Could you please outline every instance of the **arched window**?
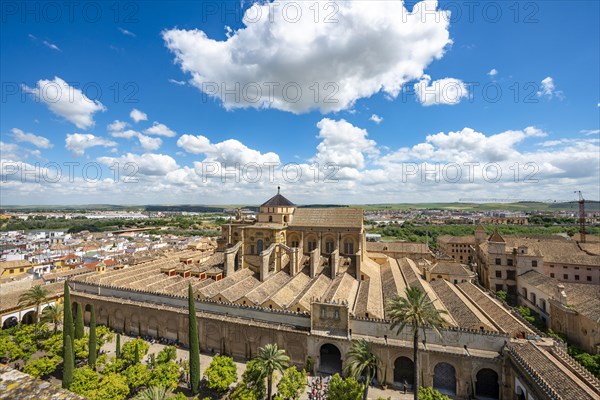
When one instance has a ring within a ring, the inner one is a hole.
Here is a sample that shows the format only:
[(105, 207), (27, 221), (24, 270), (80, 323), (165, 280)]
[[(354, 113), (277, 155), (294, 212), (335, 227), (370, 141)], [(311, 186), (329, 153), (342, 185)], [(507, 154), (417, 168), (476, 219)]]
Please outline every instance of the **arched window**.
[(325, 253), (328, 254), (332, 253), (334, 250), (334, 244), (333, 239), (330, 239), (330, 238), (326, 240), (325, 245)]
[(348, 238), (344, 240), (344, 254), (354, 254), (354, 241), (351, 239)]

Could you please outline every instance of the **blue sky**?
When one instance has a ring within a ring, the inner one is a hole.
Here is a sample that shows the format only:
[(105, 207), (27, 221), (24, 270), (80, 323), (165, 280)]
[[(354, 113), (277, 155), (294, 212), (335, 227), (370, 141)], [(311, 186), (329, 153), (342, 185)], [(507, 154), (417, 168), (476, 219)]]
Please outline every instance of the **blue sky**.
[[(572, 200), (576, 189), (597, 200), (599, 191), (600, 65), (600, 3), (592, 1), (486, 2), (403, 2), (395, 1), (249, 3), (245, 2), (82, 2), (72, 8), (62, 3), (2, 2), (1, 53), (2, 106), (0, 128), (2, 147), (2, 204), (169, 203), (224, 204), (261, 202), (282, 185), (285, 194), (298, 203), (440, 202), (471, 198), (491, 199)], [(225, 165), (232, 173), (223, 178), (214, 165)], [(261, 166), (261, 179), (253, 179), (257, 164)], [(293, 99), (296, 88), (303, 90), (298, 102)], [(130, 115), (134, 109), (139, 110), (137, 123)], [(267, 163), (275, 163), (271, 180)]]

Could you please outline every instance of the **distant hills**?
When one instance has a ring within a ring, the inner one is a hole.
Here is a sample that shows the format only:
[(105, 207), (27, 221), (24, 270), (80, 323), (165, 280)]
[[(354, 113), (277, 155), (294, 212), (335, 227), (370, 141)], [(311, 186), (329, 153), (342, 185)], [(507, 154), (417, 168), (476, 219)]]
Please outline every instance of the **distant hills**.
[[(423, 210), (429, 209), (448, 210), (479, 211), (503, 210), (510, 211), (577, 211), (579, 206), (577, 200), (568, 202), (525, 202), (503, 203), (465, 203), (461, 202), (443, 203), (399, 203), (352, 205), (318, 204), (298, 205), (303, 208), (319, 208), (342, 207), (364, 208), (366, 210), (376, 210), (395, 209), (406, 210), (410, 209)], [(194, 205), (190, 204), (172, 205), (121, 205), (99, 204), (90, 204), (86, 205), (26, 205), (22, 206), (12, 205), (4, 206), (0, 209), (7, 211), (48, 211), (59, 211), (87, 213), (97, 211), (136, 211), (165, 212), (186, 212), (219, 213), (226, 209), (243, 208), (258, 211), (258, 205)], [(600, 201), (585, 200), (586, 211), (600, 211)]]

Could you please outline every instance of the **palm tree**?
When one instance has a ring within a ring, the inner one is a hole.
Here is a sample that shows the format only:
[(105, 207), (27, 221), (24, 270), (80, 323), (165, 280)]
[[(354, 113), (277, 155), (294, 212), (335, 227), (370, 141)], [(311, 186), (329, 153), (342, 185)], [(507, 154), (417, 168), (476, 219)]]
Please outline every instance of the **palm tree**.
[(42, 311), (40, 322), (51, 323), (54, 325), (54, 334), (56, 334), (59, 326), (62, 322), (63, 316), (63, 305), (58, 303), (53, 306), (47, 307)]
[(414, 400), (418, 400), (419, 378), (418, 353), (419, 349), (419, 328), (423, 333), (424, 339), (426, 339), (426, 328), (431, 327), (437, 334), (441, 336), (440, 328), (445, 324), (442, 315), (446, 313), (444, 310), (437, 310), (426, 294), (416, 287), (407, 287), (405, 291), (405, 297), (396, 296), (389, 301), (387, 306), (388, 316), (392, 323), (390, 327), (391, 330), (397, 328), (398, 335), (408, 325), (412, 331), (413, 339), (414, 380), (413, 390), (414, 394)]
[(139, 393), (133, 400), (165, 400), (172, 397), (172, 390), (163, 386), (150, 386)]
[(35, 314), (36, 318), (35, 323), (35, 331), (36, 337), (40, 316), (40, 308), (41, 304), (49, 302), (47, 298), (50, 293), (49, 290), (39, 285), (37, 285), (32, 287), (26, 292), (20, 295), (18, 304), (21, 306), (35, 306)]
[(285, 350), (280, 350), (276, 344), (266, 344), (263, 348), (259, 348), (256, 359), (260, 368), (262, 369), (267, 377), (267, 392), (268, 396), (267, 399), (270, 400), (272, 393), (272, 387), (273, 375), (275, 371), (281, 372), (288, 367), (288, 363), (290, 359), (285, 353)]
[(378, 356), (373, 353), (372, 346), (373, 344), (364, 339), (353, 341), (352, 347), (348, 353), (348, 363), (346, 369), (347, 374), (353, 377), (359, 382), (363, 376), (366, 378), (364, 392), (364, 399), (367, 399), (369, 385), (379, 370), (380, 360)]

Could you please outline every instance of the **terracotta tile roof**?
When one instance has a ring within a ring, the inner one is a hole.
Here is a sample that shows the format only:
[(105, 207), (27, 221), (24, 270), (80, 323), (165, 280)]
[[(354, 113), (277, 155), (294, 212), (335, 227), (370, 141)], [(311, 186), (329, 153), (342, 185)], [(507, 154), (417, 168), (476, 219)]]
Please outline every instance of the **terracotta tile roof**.
[(476, 243), (475, 236), (471, 235), (461, 236), (445, 235), (441, 235), (436, 239), (440, 243), (447, 243), (451, 244), (455, 243), (460, 244), (474, 244)]
[(456, 285), (470, 300), (473, 303), (481, 309), (489, 320), (494, 322), (502, 331), (510, 334), (513, 336), (523, 332), (530, 334), (534, 333), (529, 328), (515, 317), (506, 309), (502, 305), (498, 303), (473, 284), (469, 282), (465, 282)]
[(541, 377), (548, 386), (564, 400), (594, 400), (598, 399), (593, 390), (568, 369), (548, 351), (543, 348), (530, 342), (510, 344), (510, 348), (517, 354), (516, 360), (527, 372), (527, 366), (533, 370), (537, 375)]
[(366, 242), (366, 248), (368, 252), (395, 252), (411, 254), (429, 254), (430, 251), (426, 243), (405, 242), (396, 241), (392, 242)]
[(500, 243), (504, 243), (505, 241), (504, 239), (496, 229), (489, 238), (488, 241), (491, 242)]
[(293, 203), (278, 192), (276, 195), (271, 198), (261, 205), (261, 207), (275, 207), (280, 206), (289, 207), (293, 207), (294, 205)]
[(337, 228), (342, 227), (357, 228), (361, 228), (363, 224), (363, 210), (355, 208), (297, 208), (294, 213), (289, 227), (324, 227)]
[(287, 282), (292, 279), (289, 274), (284, 271), (280, 271), (270, 277), (264, 282), (245, 295), (243, 298), (244, 299), (251, 304), (255, 304), (260, 305), (270, 298), (278, 289), (287, 284)]
[(460, 327), (471, 329), (479, 329), (483, 326), (485, 330), (496, 330), (491, 322), (472, 305), (467, 303), (466, 297), (461, 297), (461, 293), (452, 289), (452, 284), (445, 280), (441, 279), (430, 283), (432, 287), (446, 308)]
[(439, 261), (430, 268), (430, 272), (433, 274), (444, 274), (462, 276), (468, 277), (475, 276), (474, 272), (470, 271), (466, 265), (451, 261)]

